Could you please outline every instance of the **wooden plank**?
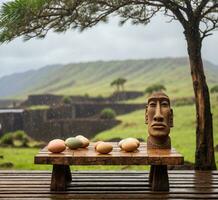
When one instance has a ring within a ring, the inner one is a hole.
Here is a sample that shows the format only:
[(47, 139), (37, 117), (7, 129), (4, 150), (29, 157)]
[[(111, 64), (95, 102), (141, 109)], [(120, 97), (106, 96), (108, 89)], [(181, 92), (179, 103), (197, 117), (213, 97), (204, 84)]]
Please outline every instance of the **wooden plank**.
[[(131, 174), (135, 175), (140, 174), (147, 174), (150, 172), (143, 170), (144, 171), (140, 170), (122, 170), (118, 171), (110, 170), (100, 170), (102, 171), (96, 170), (83, 170), (81, 171), (71, 171), (72, 174), (80, 174), (78, 175), (87, 174), (97, 174), (95, 173), (102, 174)], [(38, 175), (51, 174), (51, 171), (45, 170), (0, 170), (0, 176), (4, 174), (8, 174), (9, 175), (14, 174), (18, 175), (25, 174), (37, 176)], [(211, 171), (204, 171), (186, 170), (168, 170), (168, 174), (199, 174), (204, 176), (205, 174), (218, 175), (218, 171), (215, 170)]]
[(50, 182), (51, 173), (47, 171), (40, 173), (40, 171), (12, 171), (14, 172), (6, 171), (2, 174), (0, 170), (0, 199), (9, 200), (46, 200), (81, 199), (132, 199), (130, 200), (137, 199), (218, 199), (218, 175), (217, 171), (210, 172), (192, 171), (169, 171), (170, 191), (168, 192), (151, 192), (148, 186), (148, 172), (144, 171), (136, 172), (120, 171), (116, 172), (112, 171), (94, 171), (72, 172), (72, 182), (68, 186), (66, 192), (50, 192), (49, 186)]
[(86, 199), (129, 199), (133, 200), (140, 199), (205, 199), (217, 199), (217, 196), (215, 195), (190, 195), (192, 194), (186, 195), (185, 196), (182, 194), (161, 194), (155, 195), (149, 194), (144, 195), (144, 194), (139, 195), (133, 194), (132, 195), (128, 194), (122, 194), (118, 195), (110, 194), (105, 194), (101, 195), (99, 194), (95, 194), (89, 195), (91, 194), (86, 194), (80, 195), (82, 194), (76, 195), (78, 194), (70, 195), (65, 195), (57, 194), (55, 195), (45, 195), (39, 196), (41, 195), (27, 196), (19, 196), (21, 195), (15, 196), (12, 195), (8, 196), (6, 195), (2, 198), (4, 198), (4, 200), (14, 199), (18, 200), (19, 199), (23, 199), (21, 200), (27, 199), (27, 198), (32, 200), (32, 199), (36, 200), (38, 199), (43, 200), (41, 199), (45, 200), (70, 199), (81, 199), (79, 200)]
[(35, 157), (35, 164), (53, 164), (76, 165), (135, 165), (152, 165), (150, 164), (157, 165), (181, 165), (184, 161), (183, 156), (175, 151), (175, 149), (167, 150), (168, 149), (155, 150), (157, 149), (147, 150), (146, 143), (142, 143), (138, 150), (134, 152), (125, 152), (120, 149), (117, 145), (117, 143), (111, 143), (114, 147), (112, 152), (109, 154), (103, 155), (105, 154), (100, 154), (94, 150), (93, 142), (88, 148), (80, 148), (76, 150), (72, 150), (66, 149), (63, 153), (55, 154), (48, 152), (47, 147), (41, 150)]

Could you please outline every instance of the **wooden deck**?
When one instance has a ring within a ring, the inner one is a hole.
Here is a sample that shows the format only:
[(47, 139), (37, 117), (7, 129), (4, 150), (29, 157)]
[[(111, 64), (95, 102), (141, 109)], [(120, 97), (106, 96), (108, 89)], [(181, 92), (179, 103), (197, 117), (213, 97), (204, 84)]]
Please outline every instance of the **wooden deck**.
[(150, 191), (148, 181), (148, 172), (144, 171), (100, 171), (90, 171), (72, 172), (72, 182), (67, 186), (67, 191), (61, 192), (50, 192), (50, 186), (51, 172), (45, 171), (1, 171), (0, 172), (0, 199), (9, 200), (40, 200), (85, 199), (130, 199), (134, 200), (139, 199), (218, 199), (218, 171), (207, 172), (193, 171), (169, 171), (170, 192), (154, 192)]

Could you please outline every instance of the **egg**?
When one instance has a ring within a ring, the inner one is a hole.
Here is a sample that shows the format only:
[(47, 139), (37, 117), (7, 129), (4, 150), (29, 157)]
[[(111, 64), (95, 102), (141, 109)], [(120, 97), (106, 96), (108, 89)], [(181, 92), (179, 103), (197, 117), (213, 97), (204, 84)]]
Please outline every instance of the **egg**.
[(131, 140), (136, 142), (137, 143), (137, 147), (141, 146), (140, 145), (140, 144), (139, 140), (135, 138), (129, 137), (130, 138), (126, 138), (126, 140)]
[(131, 152), (135, 151), (138, 147), (138, 145), (134, 140), (128, 139), (123, 142), (121, 147), (123, 148), (121, 149), (127, 152)]
[(79, 136), (74, 137), (80, 140), (83, 144), (82, 147), (84, 148), (89, 146), (89, 140), (85, 137), (81, 135), (77, 135)]
[(122, 139), (118, 144), (119, 147), (122, 148), (122, 143), (127, 139)]
[(53, 153), (60, 153), (66, 149), (65, 142), (63, 140), (59, 139), (53, 139), (55, 140), (51, 140), (48, 145), (48, 151), (52, 152)]
[(100, 142), (96, 147), (96, 151), (102, 154), (107, 154), (111, 152), (113, 148), (111, 144), (109, 143), (104, 142)]
[(94, 146), (95, 151), (97, 146), (97, 145), (102, 142), (104, 141), (99, 141), (95, 143)]
[(71, 138), (67, 138), (65, 141), (65, 145), (70, 149), (76, 149), (82, 147), (83, 145), (82, 141), (77, 138), (73, 137), (69, 137)]
[(122, 139), (118, 144), (118, 145), (122, 150), (122, 144), (127, 141), (131, 141), (136, 143), (137, 145), (137, 149), (140, 145), (140, 143), (136, 138), (132, 138), (130, 137), (128, 138)]

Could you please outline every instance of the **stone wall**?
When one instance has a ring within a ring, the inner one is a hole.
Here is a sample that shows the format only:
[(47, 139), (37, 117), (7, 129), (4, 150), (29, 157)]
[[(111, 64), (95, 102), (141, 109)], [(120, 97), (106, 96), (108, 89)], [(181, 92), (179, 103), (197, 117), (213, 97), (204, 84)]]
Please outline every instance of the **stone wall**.
[[(72, 101), (72, 103), (100, 103), (113, 102), (120, 101), (137, 98), (138, 97), (144, 95), (143, 92), (133, 91), (119, 91), (121, 92), (116, 92), (111, 95), (112, 96), (106, 97), (93, 97), (77, 95), (71, 96), (70, 97)], [(49, 105), (53, 106), (55, 105), (62, 104), (62, 100), (64, 96), (59, 95), (45, 94), (40, 94), (38, 95), (29, 95), (27, 100), (22, 103), (21, 104), (22, 107), (34, 105)]]
[(117, 92), (114, 92), (109, 98), (109, 100), (114, 101), (122, 101), (132, 99), (134, 99), (144, 95), (144, 93), (143, 92), (135, 91), (121, 91)]
[(42, 140), (47, 142), (55, 138), (60, 138), (65, 139), (68, 137), (72, 137), (81, 134), (88, 138), (93, 138), (96, 134), (100, 132), (111, 128), (115, 126), (121, 122), (117, 120), (110, 120), (88, 119), (66, 119), (64, 120), (51, 120), (44, 122), (40, 122), (42, 121), (35, 122), (35, 126), (32, 126), (30, 123), (26, 122), (25, 123), (24, 129), (27, 134), (33, 138), (38, 140)]
[(43, 95), (29, 95), (27, 100), (22, 103), (21, 106), (25, 106), (38, 105), (53, 105), (60, 104), (61, 100), (62, 100), (63, 96), (57, 95), (45, 94), (41, 94)]
[(13, 108), (19, 105), (20, 105), (21, 101), (21, 100), (7, 99), (0, 99), (0, 108)]
[(2, 131), (3, 133), (16, 131), (17, 130), (23, 130), (23, 114), (22, 112), (16, 113), (10, 112), (6, 112), (8, 113), (0, 113), (0, 123), (2, 127)]
[(130, 104), (112, 103), (84, 103), (82, 104), (74, 104), (76, 111), (76, 118), (82, 118), (89, 117), (97, 115), (105, 108), (109, 108), (113, 109), (116, 113), (118, 115), (125, 114), (136, 110), (143, 109), (145, 108), (145, 104)]

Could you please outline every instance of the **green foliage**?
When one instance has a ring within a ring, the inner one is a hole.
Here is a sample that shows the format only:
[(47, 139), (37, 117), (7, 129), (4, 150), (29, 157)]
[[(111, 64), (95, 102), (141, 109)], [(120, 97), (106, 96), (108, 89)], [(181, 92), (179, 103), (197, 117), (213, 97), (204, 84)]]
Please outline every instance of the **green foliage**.
[(113, 109), (109, 108), (106, 108), (102, 110), (100, 114), (100, 118), (103, 119), (115, 119), (116, 115), (116, 113)]
[[(192, 13), (195, 13), (198, 24), (201, 22), (206, 23), (206, 29), (201, 30), (203, 35), (211, 31), (216, 28), (217, 19), (216, 12), (217, 4), (212, 1), (208, 6), (208, 2), (194, 0), (185, 2), (181, 1), (173, 1), (173, 3), (163, 3), (166, 1), (158, 0), (154, 1), (152, 0), (131, 2), (133, 1), (120, 0), (116, 1), (106, 0), (102, 1), (96, 0), (89, 0), (73, 1), (61, 0), (57, 1), (51, 0), (14, 0), (3, 4), (3, 5), (0, 11), (0, 41), (3, 42), (10, 41), (19, 36), (24, 36), (24, 39), (28, 39), (36, 37), (41, 38), (45, 37), (49, 30), (52, 30), (56, 32), (64, 32), (69, 29), (78, 29), (81, 31), (96, 25), (100, 22), (107, 22), (110, 15), (115, 14), (119, 16), (121, 25), (130, 20), (134, 24), (141, 24), (146, 25), (156, 13), (162, 10), (165, 10), (164, 14), (169, 17), (179, 20), (183, 27), (187, 28), (190, 26), (185, 26), (186, 18), (192, 17)], [(214, 26), (210, 26), (208, 21), (214, 23)], [(207, 10), (206, 14), (204, 14), (205, 10)], [(210, 9), (211, 6), (214, 9)]]
[(121, 86), (122, 90), (124, 90), (124, 84), (128, 81), (124, 78), (118, 78), (116, 79), (109, 84), (112, 86), (116, 86), (118, 92), (119, 91)]
[(66, 104), (71, 104), (72, 102), (72, 100), (70, 96), (64, 96), (62, 100), (63, 103)]
[(4, 146), (8, 146), (21, 147), (26, 147), (39, 146), (42, 144), (39, 142), (35, 141), (27, 135), (24, 131), (20, 130), (18, 130), (18, 131), (6, 133), (0, 138), (0, 144)]
[(9, 133), (5, 133), (0, 139), (0, 144), (11, 145), (13, 145), (13, 133), (11, 132)]
[(212, 93), (218, 93), (218, 85), (216, 85), (212, 87), (210, 91)]
[(166, 90), (165, 86), (161, 84), (154, 84), (150, 86), (145, 89), (145, 94), (153, 94), (151, 93), (156, 92)]
[(84, 97), (89, 98), (90, 97), (88, 93), (86, 93), (85, 92)]
[(19, 131), (11, 132), (7, 133), (2, 136), (0, 142), (1, 140), (1, 144), (4, 145), (21, 146), (27, 146), (27, 142), (28, 143), (30, 139), (24, 131), (18, 130)]

